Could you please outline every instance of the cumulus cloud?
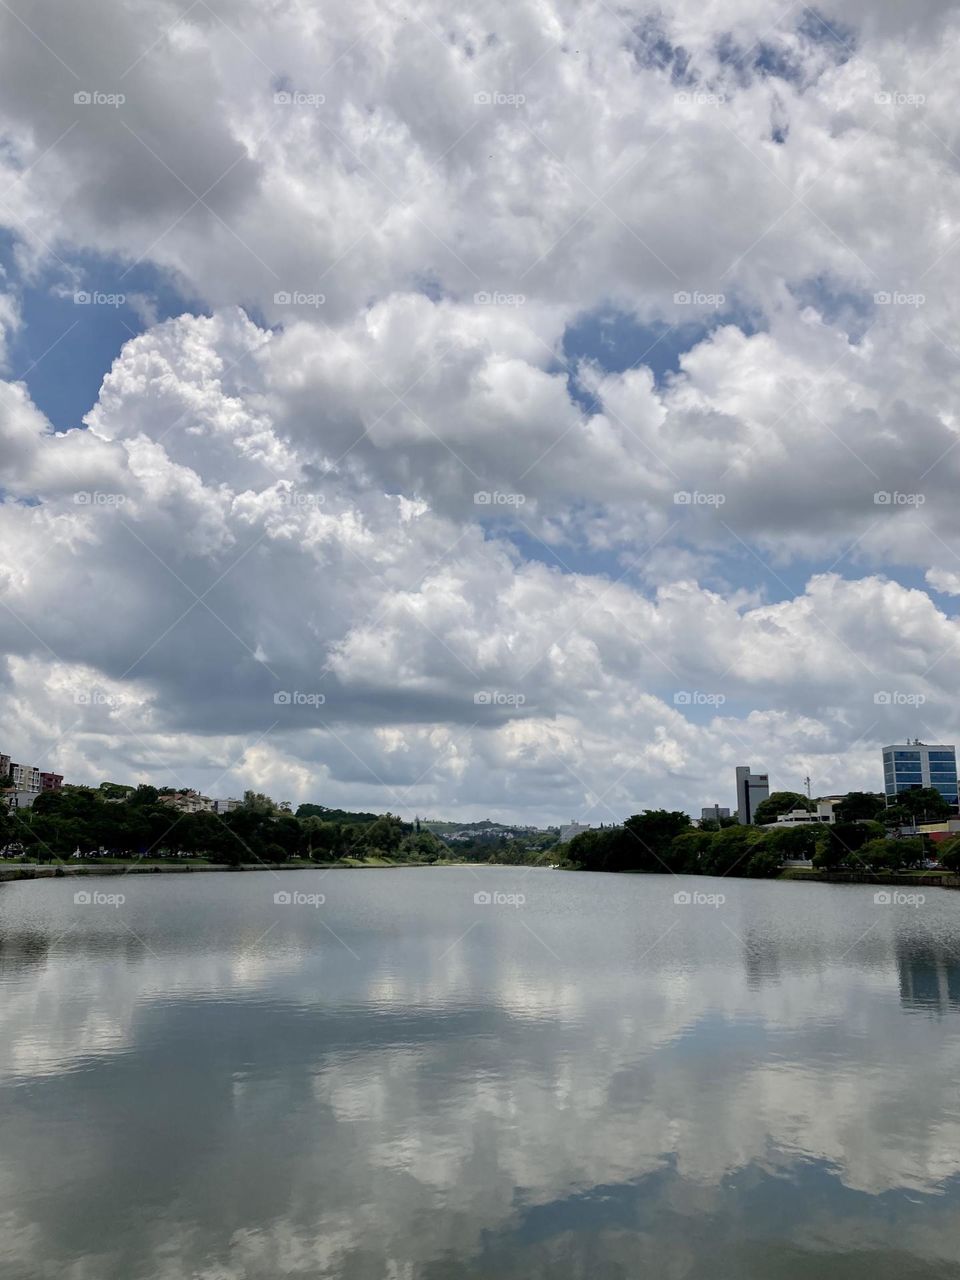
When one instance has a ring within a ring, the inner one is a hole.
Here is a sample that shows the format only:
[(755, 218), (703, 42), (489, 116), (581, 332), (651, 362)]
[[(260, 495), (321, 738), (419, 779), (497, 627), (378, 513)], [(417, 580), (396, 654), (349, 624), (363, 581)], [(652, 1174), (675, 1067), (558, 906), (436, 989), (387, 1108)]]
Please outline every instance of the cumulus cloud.
[[(132, 776), (392, 808), (552, 819), (588, 810), (604, 821), (646, 803), (690, 807), (729, 795), (732, 765), (753, 759), (785, 786), (810, 773), (826, 790), (878, 784), (877, 743), (906, 732), (951, 739), (948, 695), (957, 675), (956, 619), (915, 583), (956, 595), (956, 299), (948, 269), (959, 244), (952, 91), (942, 71), (960, 29), (951, 7), (851, 6), (796, 13), (760, 0), (648, 10), (523, 3), (457, 12), (332, 6), (320, 20), (287, 3), (175, 7), (149, 0), (132, 10), (101, 0), (80, 15), (64, 5), (0, 17), (0, 220), (14, 247), (0, 308), (0, 334), (30, 336), (20, 300), (52, 266), (85, 285), (147, 265), (197, 306), (162, 324), (151, 296), (130, 286), (145, 332), (125, 343), (76, 429), (55, 433), (22, 380), (0, 385), (1, 729), (20, 754), (44, 751), (79, 777)], [(612, 360), (592, 335), (610, 314), (631, 334), (629, 358)], [(878, 693), (923, 695), (908, 727)]]

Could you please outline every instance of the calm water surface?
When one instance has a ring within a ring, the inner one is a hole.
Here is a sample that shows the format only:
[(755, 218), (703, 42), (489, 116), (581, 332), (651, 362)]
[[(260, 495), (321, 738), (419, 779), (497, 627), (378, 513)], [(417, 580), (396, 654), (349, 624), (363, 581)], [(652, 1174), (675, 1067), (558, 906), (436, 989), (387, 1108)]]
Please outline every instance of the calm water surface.
[[(960, 1277), (960, 893), (930, 889), (922, 905), (874, 903), (874, 889), (654, 876), (598, 876), (488, 867), (69, 879), (0, 886), (0, 1277), (4, 1280), (223, 1280), (291, 1276), (375, 1280), (601, 1280)], [(673, 902), (680, 891), (726, 896), (722, 905)], [(77, 891), (126, 897), (122, 904), (74, 902)], [(324, 896), (324, 903), (274, 901), (277, 892)], [(483, 892), (526, 898), (520, 903), (474, 901)]]

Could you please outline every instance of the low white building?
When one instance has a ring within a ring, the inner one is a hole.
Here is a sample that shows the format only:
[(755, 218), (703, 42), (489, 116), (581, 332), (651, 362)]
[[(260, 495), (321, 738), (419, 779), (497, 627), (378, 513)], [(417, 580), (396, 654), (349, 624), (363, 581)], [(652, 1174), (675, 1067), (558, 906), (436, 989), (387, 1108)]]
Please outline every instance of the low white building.
[(775, 824), (765, 824), (766, 827), (788, 827), (823, 824), (835, 824), (834, 803), (827, 801), (818, 801), (815, 811), (799, 809), (779, 815)]

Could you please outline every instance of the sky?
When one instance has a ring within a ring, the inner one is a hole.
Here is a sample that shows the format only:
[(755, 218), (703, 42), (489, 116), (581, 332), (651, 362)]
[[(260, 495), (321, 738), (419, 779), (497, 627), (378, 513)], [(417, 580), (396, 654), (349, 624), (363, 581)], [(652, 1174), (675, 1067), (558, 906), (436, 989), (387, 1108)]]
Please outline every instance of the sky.
[(881, 789), (881, 745), (901, 741), (955, 742), (960, 652), (959, 504), (960, 114), (952, 70), (960, 50), (960, 12), (949, 3), (849, 0), (814, 9), (757, 0), (680, 0), (670, 5), (512, 0), (510, 4), (283, 0), (9, 0), (0, 24), (0, 751), (82, 783), (146, 781), (230, 797), (252, 787), (284, 800), (466, 820), (615, 822), (645, 807), (733, 806), (736, 764), (769, 773), (773, 789)]

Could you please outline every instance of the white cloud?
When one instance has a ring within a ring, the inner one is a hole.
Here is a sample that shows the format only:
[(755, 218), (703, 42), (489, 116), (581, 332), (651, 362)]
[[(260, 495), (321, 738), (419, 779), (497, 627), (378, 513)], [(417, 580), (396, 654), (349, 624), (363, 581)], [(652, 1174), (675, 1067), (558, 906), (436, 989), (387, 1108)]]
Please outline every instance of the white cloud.
[[(956, 680), (956, 622), (898, 574), (949, 595), (956, 584), (956, 298), (949, 269), (960, 238), (950, 148), (955, 95), (936, 59), (956, 46), (960, 26), (950, 6), (928, 7), (921, 19), (892, 4), (786, 15), (776, 3), (678, 4), (657, 16), (604, 6), (484, 6), (456, 16), (429, 4), (415, 16), (367, 4), (307, 11), (242, 2), (222, 21), (202, 4), (183, 14), (155, 0), (129, 13), (101, 0), (83, 11), (48, 5), (26, 27), (0, 14), (1, 222), (14, 238), (21, 286), (56, 264), (95, 287), (98, 261), (147, 264), (210, 311), (154, 325), (158, 302), (136, 288), (135, 309), (149, 330), (123, 347), (81, 429), (56, 435), (19, 382), (0, 387), (0, 645), (7, 654), (0, 726), (21, 752), (50, 745), (79, 775), (150, 776), (175, 768), (235, 790), (246, 778), (294, 798), (555, 818), (593, 806), (685, 805), (729, 795), (731, 766), (748, 756), (786, 784), (808, 771), (830, 788), (878, 785), (875, 745), (902, 726), (875, 693), (897, 689), (925, 697), (910, 730), (950, 739), (949, 692)], [(634, 368), (564, 355), (571, 332), (617, 310), (636, 330)], [(69, 691), (98, 682), (128, 701), (77, 708)], [(25, 332), (10, 274), (0, 306), (0, 332)], [(312, 704), (274, 705), (277, 689), (325, 694), (322, 718)], [(678, 705), (683, 690), (714, 700)]]

